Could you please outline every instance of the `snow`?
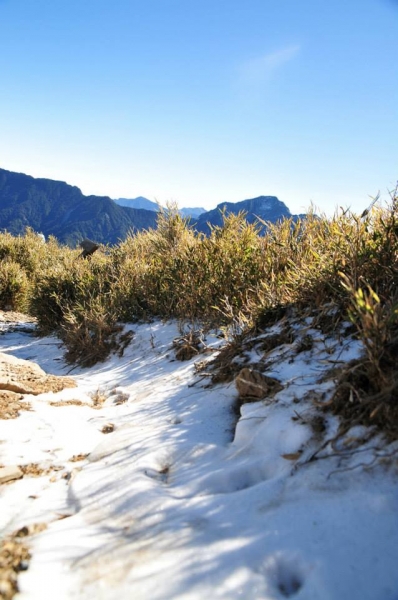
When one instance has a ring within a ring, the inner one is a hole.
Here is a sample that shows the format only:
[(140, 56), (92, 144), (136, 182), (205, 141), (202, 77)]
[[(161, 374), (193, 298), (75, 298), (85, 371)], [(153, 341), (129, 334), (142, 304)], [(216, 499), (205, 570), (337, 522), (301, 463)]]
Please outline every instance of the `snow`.
[[(294, 325), (298, 337), (309, 334), (314, 341), (312, 349), (296, 354), (294, 342), (277, 348), (267, 356), (267, 375), (277, 378), (284, 387), (272, 400), (243, 404), (239, 419), (234, 412), (237, 394), (233, 383), (208, 387), (208, 381), (195, 374), (194, 361), (177, 362), (171, 344), (179, 334), (176, 323), (157, 323), (126, 326), (136, 332), (122, 358), (114, 356), (90, 369), (74, 368), (70, 373), (79, 387), (28, 398), (33, 410), (23, 411), (17, 419), (0, 421), (0, 462), (3, 466), (39, 463), (41, 467), (58, 467), (39, 477), (28, 477), (0, 487), (0, 526), (3, 536), (32, 523), (48, 523), (47, 529), (29, 538), (32, 557), (28, 570), (19, 574), (17, 600), (123, 600), (282, 599), (292, 597), (298, 600), (398, 600), (398, 510), (397, 477), (393, 468), (373, 459), (386, 451), (379, 437), (357, 447), (354, 440), (363, 437), (363, 428), (352, 429), (337, 449), (324, 443), (338, 431), (338, 417), (324, 415), (326, 432), (316, 434), (310, 424), (317, 411), (312, 398), (327, 399), (333, 390), (333, 382), (318, 383), (322, 374), (333, 365), (359, 356), (363, 349), (356, 340), (327, 338), (308, 323)], [(56, 338), (38, 338), (17, 329), (0, 336), (0, 350), (36, 362), (49, 373), (66, 375), (72, 368), (63, 362), (63, 347)], [(97, 393), (107, 396), (103, 406), (94, 410), (91, 397)], [(54, 405), (50, 402), (81, 400), (83, 405)], [(209, 333), (206, 344), (217, 347), (221, 341)], [(253, 348), (250, 358), (258, 362), (260, 353)], [(112, 433), (101, 433), (106, 424), (115, 427)], [(265, 336), (277, 332), (278, 326), (267, 331)], [(88, 455), (82, 460), (73, 460), (79, 454)]]

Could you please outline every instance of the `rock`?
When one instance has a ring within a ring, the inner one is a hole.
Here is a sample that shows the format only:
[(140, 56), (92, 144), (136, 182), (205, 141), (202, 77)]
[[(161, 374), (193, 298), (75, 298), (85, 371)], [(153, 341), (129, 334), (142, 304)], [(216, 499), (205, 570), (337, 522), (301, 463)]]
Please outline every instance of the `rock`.
[(279, 381), (271, 377), (263, 375), (261, 372), (250, 368), (243, 368), (238, 374), (235, 379), (235, 384), (241, 398), (246, 398), (261, 399), (274, 396), (278, 392), (282, 390), (283, 388)]
[(110, 423), (105, 425), (104, 425), (101, 430), (102, 433), (107, 434), (113, 432), (115, 428), (114, 424)]
[(85, 239), (81, 241), (79, 245), (82, 249), (82, 253), (79, 255), (81, 258), (85, 258), (91, 255), (97, 250), (98, 250), (99, 246), (98, 244), (88, 239)]
[(0, 390), (12, 392), (19, 394), (31, 394), (36, 395), (47, 392), (58, 392), (65, 388), (76, 387), (76, 383), (70, 377), (60, 377), (52, 375), (48, 375), (36, 364), (30, 361), (19, 359), (13, 356), (0, 352)]
[(19, 467), (17, 466), (8, 466), (0, 468), (0, 484), (6, 483), (6, 482), (19, 479), (23, 477), (23, 473)]
[(286, 460), (297, 461), (302, 455), (302, 453), (300, 452), (297, 452), (293, 453), (287, 453), (280, 455)]
[(65, 388), (77, 387), (75, 381), (68, 377), (61, 377), (46, 374), (38, 365), (30, 361), (19, 359), (13, 356), (0, 352), (0, 419), (9, 419), (16, 418), (19, 414), (19, 410), (29, 410), (30, 406), (28, 402), (24, 402), (24, 395), (28, 394), (35, 395), (48, 392), (58, 392)]

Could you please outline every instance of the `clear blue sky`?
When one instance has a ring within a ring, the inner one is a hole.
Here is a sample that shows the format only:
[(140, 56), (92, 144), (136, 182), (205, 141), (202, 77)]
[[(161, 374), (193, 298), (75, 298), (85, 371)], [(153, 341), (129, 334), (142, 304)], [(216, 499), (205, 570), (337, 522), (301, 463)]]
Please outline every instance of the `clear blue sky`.
[(83, 193), (132, 198), (141, 195), (160, 201), (176, 200), (179, 205), (212, 208), (221, 201), (236, 201), (261, 195), (276, 195), (294, 212), (304, 212), (312, 202), (321, 210), (331, 214), (337, 205), (362, 211), (379, 189), (385, 198), (398, 177), (398, 0), (121, 0), (0, 0), (0, 167), (40, 177), (63, 180), (82, 188)]

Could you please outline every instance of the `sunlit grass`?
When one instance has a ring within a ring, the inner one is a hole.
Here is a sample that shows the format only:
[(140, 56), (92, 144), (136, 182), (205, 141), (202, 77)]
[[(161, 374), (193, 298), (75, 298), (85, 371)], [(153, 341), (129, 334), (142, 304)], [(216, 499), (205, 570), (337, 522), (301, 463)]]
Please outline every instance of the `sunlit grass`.
[(376, 398), (366, 414), (387, 414), (379, 405), (390, 406), (392, 398), (398, 397), (395, 369), (391, 362), (391, 354), (397, 346), (398, 296), (396, 286), (398, 279), (398, 200), (394, 193), (390, 206), (384, 209), (374, 208), (363, 218), (342, 209), (331, 218), (310, 212), (306, 218), (267, 225), (267, 235), (258, 234), (263, 223), (247, 224), (244, 214), (224, 216), (223, 227), (213, 227), (208, 237), (196, 233), (173, 205), (160, 212), (157, 229), (132, 235), (115, 247), (104, 247), (87, 259), (79, 258), (79, 251), (60, 245), (52, 238), (46, 244), (30, 229), (25, 236), (14, 237), (7, 233), (0, 234), (0, 308), (26, 311), (37, 317), (39, 330), (44, 333), (55, 332), (62, 337), (68, 349), (67, 359), (88, 365), (103, 359), (115, 345), (119, 322), (143, 320), (155, 317), (179, 319), (184, 322), (230, 325), (237, 335), (260, 328), (293, 307), (299, 311), (325, 314), (325, 307), (333, 307), (334, 324), (351, 318), (364, 344), (371, 395)]

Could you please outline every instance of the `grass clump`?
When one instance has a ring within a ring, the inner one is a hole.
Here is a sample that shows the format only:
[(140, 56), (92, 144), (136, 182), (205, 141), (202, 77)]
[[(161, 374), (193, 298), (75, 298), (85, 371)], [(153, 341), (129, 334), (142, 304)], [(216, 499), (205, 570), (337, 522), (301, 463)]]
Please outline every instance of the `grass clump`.
[(65, 359), (70, 363), (76, 363), (84, 367), (88, 367), (106, 359), (110, 352), (119, 349), (118, 335), (123, 329), (121, 325), (117, 324), (115, 316), (100, 297), (90, 297), (81, 303), (77, 302), (67, 309), (64, 315), (60, 331), (60, 336), (67, 348)]
[(22, 312), (26, 310), (28, 306), (28, 301), (30, 289), (29, 281), (26, 271), (17, 263), (12, 260), (5, 259), (2, 264), (0, 271), (0, 309), (13, 310)]
[(335, 412), (344, 416), (349, 427), (356, 424), (376, 427), (388, 435), (391, 439), (398, 439), (398, 371), (396, 359), (398, 352), (398, 295), (396, 289), (396, 277), (390, 280), (390, 287), (383, 280), (384, 299), (380, 297), (368, 283), (356, 289), (347, 277), (343, 277), (344, 284), (350, 295), (349, 317), (354, 324), (365, 349), (365, 354), (361, 359), (354, 361), (341, 371), (332, 403)]

